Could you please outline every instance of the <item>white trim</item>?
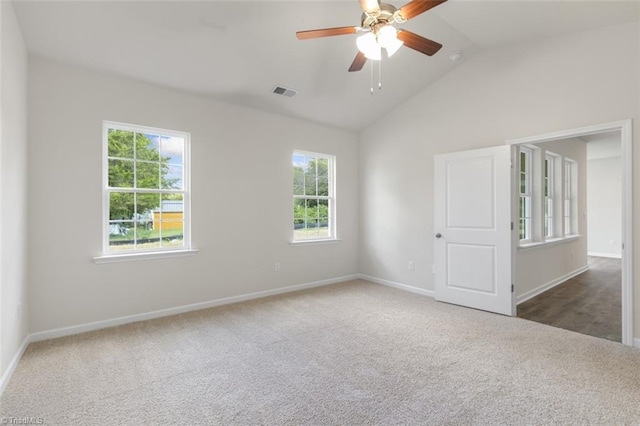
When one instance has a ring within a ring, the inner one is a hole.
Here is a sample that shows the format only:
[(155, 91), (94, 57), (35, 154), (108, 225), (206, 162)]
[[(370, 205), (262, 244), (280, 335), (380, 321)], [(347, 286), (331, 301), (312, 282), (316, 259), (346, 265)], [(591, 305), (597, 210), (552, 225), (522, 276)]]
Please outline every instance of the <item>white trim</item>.
[(534, 289), (524, 293), (521, 295), (516, 297), (516, 304), (518, 305), (546, 291), (563, 283), (576, 276), (589, 270), (589, 266), (587, 265), (582, 267), (559, 278), (553, 280)]
[(635, 338), (634, 341), (634, 345), (632, 346), (636, 346), (635, 347), (640, 349), (640, 338)]
[(407, 285), (392, 281), (363, 274), (358, 274), (358, 278), (369, 281), (375, 283), (391, 287), (418, 294), (434, 298), (434, 291)]
[(338, 238), (332, 238), (328, 239), (318, 239), (306, 240), (290, 241), (289, 245), (294, 246), (317, 245), (320, 244), (329, 244), (341, 242), (342, 240)]
[(166, 258), (192, 256), (195, 255), (200, 251), (197, 249), (192, 249), (188, 250), (173, 250), (150, 252), (141, 252), (104, 255), (93, 257), (95, 264), (113, 263), (135, 261), (161, 259)]
[(522, 138), (507, 140), (505, 144), (514, 145), (545, 142), (615, 131), (621, 131), (621, 148), (622, 206), (622, 327), (622, 343), (629, 346), (634, 344), (633, 318), (634, 314), (634, 301), (633, 288), (634, 284), (633, 243), (634, 234), (633, 229), (633, 149), (632, 118), (618, 121), (589, 126)]
[(622, 254), (607, 253), (593, 252), (588, 252), (588, 256), (598, 257), (609, 258), (622, 259)]
[(269, 290), (262, 291), (208, 301), (148, 312), (88, 323), (37, 332), (30, 335), (32, 342), (67, 336), (85, 332), (98, 330), (115, 326), (179, 314), (224, 305), (246, 301), (281, 294), (348, 281), (358, 278), (358, 275), (349, 275), (347, 276), (339, 277)]
[(0, 397), (1, 397), (5, 389), (20, 361), (29, 344), (32, 340), (31, 335), (25, 336), (25, 338), (21, 346), (12, 359), (4, 373), (0, 378)]
[(543, 247), (576, 241), (582, 237), (582, 235), (572, 235), (565, 237), (551, 238), (545, 241), (540, 241), (530, 242), (522, 244), (517, 247), (518, 250), (526, 250), (535, 248), (539, 247)]

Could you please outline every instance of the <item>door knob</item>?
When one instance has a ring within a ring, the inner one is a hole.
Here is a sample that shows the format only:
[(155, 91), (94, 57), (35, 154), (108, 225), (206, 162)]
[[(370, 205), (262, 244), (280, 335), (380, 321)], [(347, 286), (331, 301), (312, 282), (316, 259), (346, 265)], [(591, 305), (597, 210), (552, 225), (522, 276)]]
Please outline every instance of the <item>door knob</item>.
[(438, 233), (434, 236), (439, 239), (440, 238), (443, 236), (439, 233)]

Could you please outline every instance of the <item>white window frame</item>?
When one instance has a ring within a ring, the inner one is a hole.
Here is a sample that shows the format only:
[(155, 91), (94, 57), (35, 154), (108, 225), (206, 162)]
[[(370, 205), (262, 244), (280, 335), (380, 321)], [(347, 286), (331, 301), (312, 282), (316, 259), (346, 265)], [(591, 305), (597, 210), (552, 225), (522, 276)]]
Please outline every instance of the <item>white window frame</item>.
[[(294, 225), (292, 230), (291, 239), (291, 244), (302, 244), (338, 241), (336, 229), (336, 159), (335, 155), (299, 150), (294, 150), (291, 156), (292, 166), (292, 177), (291, 181), (292, 185), (292, 193), (291, 224)], [(328, 182), (328, 196), (310, 195), (298, 195), (294, 194), (293, 163), (295, 156), (303, 156), (307, 159), (322, 159), (327, 160)], [(296, 238), (295, 219), (294, 213), (295, 201), (299, 199), (327, 200), (328, 204), (328, 234), (326, 237), (309, 238)]]
[[(102, 152), (103, 170), (103, 209), (102, 220), (103, 250), (101, 256), (94, 257), (95, 263), (105, 263), (115, 261), (123, 261), (188, 255), (197, 252), (191, 248), (191, 203), (190, 174), (190, 134), (185, 132), (110, 121), (103, 121), (103, 148)], [(184, 138), (182, 168), (183, 166), (183, 188), (179, 190), (168, 189), (114, 188), (109, 187), (109, 167), (108, 134), (111, 129), (163, 136)], [(111, 192), (130, 192), (135, 194), (154, 193), (174, 193), (181, 194), (183, 198), (183, 245), (178, 247), (173, 246), (142, 249), (135, 248), (130, 250), (119, 251), (110, 249), (109, 239), (110, 223), (110, 196)]]
[[(572, 159), (535, 146), (521, 144), (518, 148), (518, 214), (520, 210), (520, 206), (524, 197), (528, 200), (530, 208), (529, 232), (524, 239), (519, 239), (519, 247), (525, 249), (547, 244), (553, 244), (579, 237), (577, 226), (577, 162)], [(521, 187), (522, 172), (521, 167), (521, 153), (525, 154), (527, 165), (527, 169), (524, 194)], [(527, 218), (519, 217), (519, 223)]]
[[(518, 227), (519, 237), (520, 243), (526, 243), (532, 241), (533, 237), (532, 198), (532, 185), (533, 153), (532, 149), (525, 147), (519, 147), (518, 158), (518, 192), (519, 190), (518, 209), (519, 216)], [(526, 163), (524, 173), (522, 170), (522, 154), (524, 154)], [(521, 236), (520, 229), (524, 225), (524, 237)], [(522, 190), (522, 184), (523, 174), (524, 176), (524, 193)], [(524, 209), (520, 208), (524, 200)]]

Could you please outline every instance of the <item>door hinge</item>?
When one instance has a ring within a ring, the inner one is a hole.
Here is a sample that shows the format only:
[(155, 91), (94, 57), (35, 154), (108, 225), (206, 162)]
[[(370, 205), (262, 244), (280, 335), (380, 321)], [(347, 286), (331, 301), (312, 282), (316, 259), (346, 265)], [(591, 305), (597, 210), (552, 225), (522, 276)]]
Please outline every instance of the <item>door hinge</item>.
[(515, 287), (513, 283), (511, 286), (511, 292), (514, 293), (514, 291)]
[(513, 232), (514, 229), (514, 222), (511, 222), (511, 226), (510, 227)]

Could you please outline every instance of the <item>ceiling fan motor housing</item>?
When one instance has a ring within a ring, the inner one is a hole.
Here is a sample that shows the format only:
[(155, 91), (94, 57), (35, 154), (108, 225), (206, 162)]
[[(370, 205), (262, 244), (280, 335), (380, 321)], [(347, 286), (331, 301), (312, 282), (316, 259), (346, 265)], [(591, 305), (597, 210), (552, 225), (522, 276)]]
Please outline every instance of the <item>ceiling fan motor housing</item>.
[(395, 22), (395, 16), (397, 9), (395, 6), (388, 4), (384, 3), (380, 3), (378, 12), (372, 13), (363, 12), (361, 21), (362, 22), (361, 26), (365, 28), (370, 28), (373, 30), (376, 25), (380, 26), (383, 25), (390, 24)]

